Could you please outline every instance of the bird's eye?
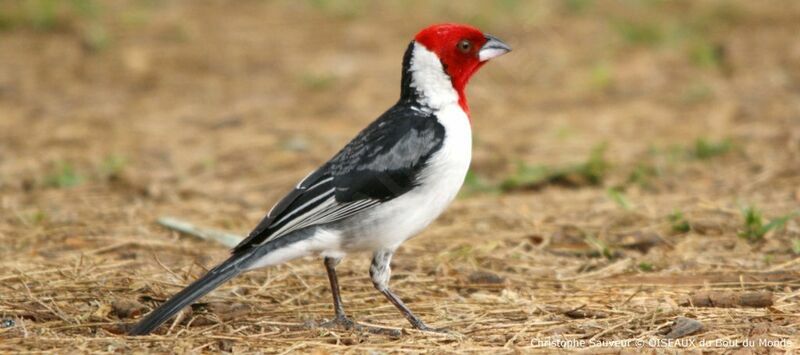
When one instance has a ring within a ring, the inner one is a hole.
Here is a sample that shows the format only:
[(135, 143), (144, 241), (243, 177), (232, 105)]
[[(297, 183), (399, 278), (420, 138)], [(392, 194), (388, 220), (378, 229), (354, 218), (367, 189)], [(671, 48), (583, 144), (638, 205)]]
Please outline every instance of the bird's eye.
[(464, 40), (459, 41), (457, 45), (458, 50), (462, 53), (467, 53), (471, 50), (472, 46), (472, 43), (468, 40), (464, 39)]

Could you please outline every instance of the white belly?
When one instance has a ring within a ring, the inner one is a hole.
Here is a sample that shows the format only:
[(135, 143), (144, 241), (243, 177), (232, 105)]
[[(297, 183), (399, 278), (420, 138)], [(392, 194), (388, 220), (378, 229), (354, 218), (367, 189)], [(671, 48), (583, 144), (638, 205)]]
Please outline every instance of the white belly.
[(341, 247), (344, 251), (363, 250), (394, 249), (402, 242), (420, 232), (441, 214), (453, 200), (462, 186), (470, 164), (472, 140), (470, 123), (468, 117), (458, 105), (451, 105), (439, 111), (437, 115), (439, 121), (445, 128), (445, 136), (442, 147), (429, 158), (428, 164), (420, 177), (420, 185), (407, 193), (375, 208), (362, 226), (352, 231), (346, 231)]

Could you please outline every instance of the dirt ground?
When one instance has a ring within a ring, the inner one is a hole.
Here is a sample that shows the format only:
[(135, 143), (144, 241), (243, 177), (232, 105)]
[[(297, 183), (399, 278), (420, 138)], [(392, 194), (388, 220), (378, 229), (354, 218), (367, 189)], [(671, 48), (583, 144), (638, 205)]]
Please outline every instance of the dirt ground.
[[(553, 348), (608, 353), (689, 349), (696, 352), (738, 352), (797, 351), (800, 341), (800, 1), (506, 1), (484, 2), (412, 1), (89, 1), (28, 0), (0, 3), (0, 352), (261, 352), (266, 353), (551, 352)], [(226, 256), (225, 247), (162, 228), (155, 220), (169, 215), (206, 227), (246, 234), (279, 197), (397, 99), (401, 56), (413, 34), (427, 24), (445, 21), (469, 22), (507, 41), (515, 51), (485, 66), (468, 87), (474, 132), (472, 172), (459, 198), (435, 224), (400, 248), (394, 259), (392, 288), (430, 325), (452, 330), (444, 335), (414, 331), (368, 281), (369, 255), (352, 255), (339, 266), (346, 310), (359, 322), (405, 329), (399, 337), (305, 326), (331, 318), (330, 292), (321, 260), (305, 259), (236, 278), (148, 337), (126, 337), (120, 331)]]

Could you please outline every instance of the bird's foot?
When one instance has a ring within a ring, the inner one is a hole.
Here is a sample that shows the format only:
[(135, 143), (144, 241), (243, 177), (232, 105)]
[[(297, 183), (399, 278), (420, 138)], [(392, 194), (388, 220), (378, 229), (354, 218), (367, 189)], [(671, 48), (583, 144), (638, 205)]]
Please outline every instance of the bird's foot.
[(386, 335), (396, 337), (401, 336), (401, 331), (397, 329), (386, 328), (359, 324), (347, 316), (340, 315), (329, 321), (324, 322), (319, 325), (319, 327), (329, 329), (334, 328), (338, 328), (346, 330), (365, 331), (374, 334)]

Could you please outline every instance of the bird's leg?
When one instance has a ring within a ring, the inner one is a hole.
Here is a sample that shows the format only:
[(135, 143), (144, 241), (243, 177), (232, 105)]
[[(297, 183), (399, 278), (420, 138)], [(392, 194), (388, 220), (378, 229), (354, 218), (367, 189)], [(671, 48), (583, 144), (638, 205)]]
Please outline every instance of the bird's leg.
[(348, 329), (358, 328), (358, 325), (351, 319), (347, 317), (344, 311), (341, 299), (337, 275), (335, 269), (336, 265), (341, 261), (341, 258), (325, 257), (324, 262), (330, 283), (332, 293), (335, 316), (333, 320), (322, 324), (323, 327), (341, 326)]
[(370, 269), (370, 274), (374, 287), (379, 291), (399, 310), (415, 329), (426, 331), (442, 332), (445, 329), (437, 329), (429, 327), (406, 306), (398, 296), (393, 293), (389, 287), (389, 282), (391, 274), (391, 270), (390, 265), (393, 251), (389, 250), (379, 250), (374, 253)]
[(336, 265), (342, 260), (339, 258), (324, 257), (324, 261), (331, 287), (332, 293), (335, 316), (332, 320), (321, 324), (321, 327), (328, 328), (339, 326), (345, 329), (365, 330), (371, 333), (393, 336), (400, 336), (400, 331), (395, 329), (384, 328), (360, 325), (347, 316), (344, 311), (341, 299), (337, 275), (335, 269)]

